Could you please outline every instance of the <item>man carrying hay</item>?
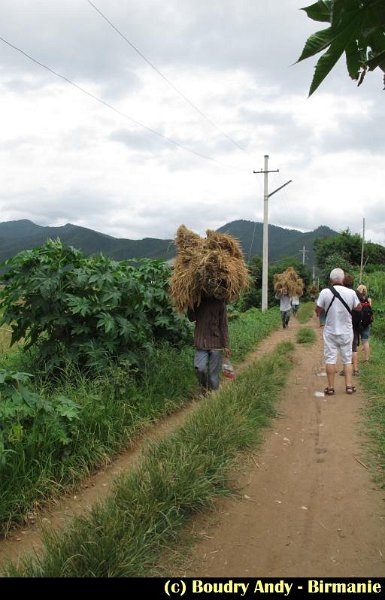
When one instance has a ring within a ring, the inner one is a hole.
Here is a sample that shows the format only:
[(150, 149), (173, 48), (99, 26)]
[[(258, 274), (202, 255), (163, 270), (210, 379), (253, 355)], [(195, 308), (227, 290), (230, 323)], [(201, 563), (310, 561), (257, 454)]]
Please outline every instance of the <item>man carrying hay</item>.
[(218, 388), (220, 381), (220, 375), (222, 367), (222, 357), (223, 351), (226, 356), (230, 355), (228, 333), (228, 326), (226, 305), (224, 301), (208, 297), (203, 297), (199, 305), (195, 305), (194, 309), (188, 309), (187, 315), (190, 321), (195, 321), (194, 344), (195, 350), (194, 365), (200, 387), (201, 394), (205, 395), (210, 391)]
[(188, 319), (195, 322), (194, 344), (195, 350), (194, 364), (202, 393), (218, 388), (222, 363), (222, 354), (230, 355), (226, 303), (234, 301), (249, 284), (249, 275), (239, 243), (232, 236), (209, 230), (206, 231), (207, 238), (202, 238), (182, 225), (178, 228), (175, 242), (178, 252), (175, 262), (170, 287), (170, 292), (176, 308), (179, 312), (187, 312)]
[(280, 302), (280, 311), (282, 324), (283, 328), (287, 328), (289, 323), (290, 317), (291, 303), (291, 299), (287, 292), (287, 288), (283, 288), (281, 292), (277, 292), (275, 296)]
[(274, 274), (274, 282), (275, 298), (280, 300), (280, 310), (283, 329), (287, 327), (290, 319), (291, 309), (293, 309), (293, 314), (295, 314), (299, 304), (299, 298), (303, 293), (304, 283), (303, 281), (292, 267), (288, 267), (283, 273), (278, 273)]

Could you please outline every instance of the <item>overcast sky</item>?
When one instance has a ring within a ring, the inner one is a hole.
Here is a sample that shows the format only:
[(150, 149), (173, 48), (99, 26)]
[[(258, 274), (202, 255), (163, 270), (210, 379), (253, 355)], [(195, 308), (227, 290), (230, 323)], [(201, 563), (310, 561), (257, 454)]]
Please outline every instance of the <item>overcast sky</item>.
[[(269, 223), (308, 232), (323, 224), (337, 231), (346, 229), (359, 234), (365, 217), (367, 238), (385, 245), (385, 101), (381, 73), (369, 73), (360, 88), (348, 77), (343, 59), (311, 98), (307, 98), (316, 59), (294, 65), (308, 36), (324, 25), (309, 20), (300, 8), (313, 2), (307, 0), (93, 0), (94, 7), (88, 0), (0, 0), (0, 37), (32, 58), (1, 41), (0, 82), (0, 209), (0, 221), (28, 219), (40, 225), (62, 225), (69, 222), (117, 237), (140, 239), (144, 237), (172, 238), (181, 222), (200, 234), (237, 219), (263, 221), (263, 174), (252, 174), (264, 168), (264, 155), (269, 155), (269, 169), (280, 171), (269, 174), (269, 193), (289, 180), (294, 181), (269, 199)], [(61, 78), (30, 59), (54, 70)]]

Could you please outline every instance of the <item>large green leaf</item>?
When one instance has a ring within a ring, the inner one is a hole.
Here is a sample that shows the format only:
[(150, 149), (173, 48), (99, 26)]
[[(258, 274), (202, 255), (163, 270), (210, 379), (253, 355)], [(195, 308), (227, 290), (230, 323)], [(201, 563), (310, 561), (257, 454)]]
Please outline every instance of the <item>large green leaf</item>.
[(332, 41), (328, 50), (319, 60), (316, 66), (314, 75), (309, 92), (309, 96), (312, 95), (335, 65), (347, 47), (349, 47), (358, 35), (362, 21), (362, 15), (358, 12), (354, 18), (349, 20), (348, 24), (344, 27), (340, 27), (337, 33), (332, 37)]
[(331, 18), (332, 6), (332, 0), (318, 0), (317, 2), (309, 6), (302, 9), (307, 13), (307, 16), (313, 20), (321, 22), (330, 22)]
[(317, 32), (313, 34), (309, 37), (299, 58), (297, 61), (298, 62), (310, 57), (325, 49), (329, 46), (331, 42), (333, 37), (333, 33), (331, 27)]
[(345, 51), (347, 68), (350, 76), (353, 79), (358, 79), (360, 70), (362, 66), (361, 53), (355, 40), (354, 40), (348, 44)]
[(309, 97), (313, 94), (335, 65), (343, 53), (343, 49), (336, 49), (332, 47), (317, 61), (314, 75), (309, 92)]

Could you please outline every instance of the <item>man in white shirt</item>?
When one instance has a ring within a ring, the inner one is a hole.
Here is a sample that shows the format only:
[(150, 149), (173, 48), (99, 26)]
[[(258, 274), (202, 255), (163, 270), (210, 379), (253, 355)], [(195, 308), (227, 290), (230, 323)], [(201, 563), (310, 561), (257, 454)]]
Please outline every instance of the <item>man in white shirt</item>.
[(280, 301), (280, 307), (281, 319), (283, 328), (287, 328), (290, 319), (291, 301), (286, 288), (282, 288), (282, 293), (276, 293), (275, 298)]
[(326, 314), (326, 320), (323, 332), (324, 344), (324, 353), (328, 385), (323, 392), (327, 395), (334, 395), (335, 366), (337, 361), (337, 355), (340, 354), (344, 368), (346, 393), (351, 394), (355, 392), (355, 388), (352, 384), (352, 347), (353, 333), (351, 312), (353, 309), (360, 310), (360, 302), (354, 290), (348, 288), (343, 286), (344, 276), (344, 270), (337, 268), (331, 271), (330, 276), (331, 287), (322, 289), (317, 301), (316, 313), (318, 318), (323, 309)]

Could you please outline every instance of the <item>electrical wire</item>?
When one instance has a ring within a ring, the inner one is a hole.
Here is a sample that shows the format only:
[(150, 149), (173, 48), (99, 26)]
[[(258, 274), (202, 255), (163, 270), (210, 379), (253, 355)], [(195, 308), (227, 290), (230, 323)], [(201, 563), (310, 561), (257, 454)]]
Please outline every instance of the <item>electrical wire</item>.
[(146, 57), (109, 19), (91, 0), (86, 0), (115, 31), (147, 64), (180, 96), (212, 126), (216, 129), (234, 145), (239, 149), (246, 153), (248, 152), (240, 145), (221, 129), (195, 104), (182, 92)]
[(186, 151), (202, 159), (211, 161), (227, 169), (231, 169), (239, 171), (248, 171), (248, 169), (242, 169), (224, 164), (212, 157), (197, 152), (162, 134), (156, 130), (138, 121), (114, 107), (114, 106), (85, 89), (65, 76), (59, 73), (50, 67), (39, 61), (23, 50), (8, 41), (4, 38), (0, 36), (0, 41), (1, 41), (33, 62), (69, 84), (99, 103), (112, 110), (119, 115), (135, 124), (136, 125), (145, 129), (154, 135), (158, 136), (168, 143)]

